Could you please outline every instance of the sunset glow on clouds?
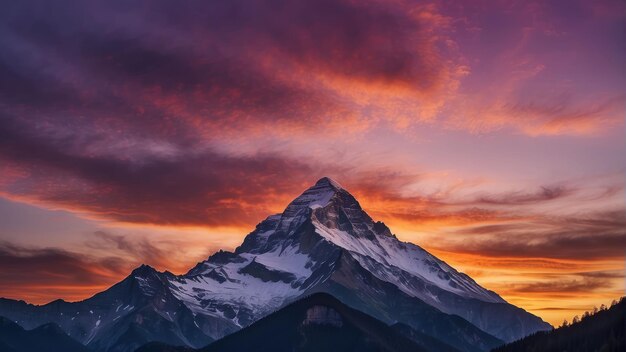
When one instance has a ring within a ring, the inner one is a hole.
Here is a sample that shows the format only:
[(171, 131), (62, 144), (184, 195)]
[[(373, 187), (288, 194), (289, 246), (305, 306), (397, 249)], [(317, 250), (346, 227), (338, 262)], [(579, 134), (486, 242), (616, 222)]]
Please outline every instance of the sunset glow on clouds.
[(123, 278), (133, 267), (145, 262), (165, 271), (183, 272), (219, 248), (234, 249), (259, 220), (283, 210), (287, 203), (322, 176), (330, 175), (352, 192), (372, 218), (386, 222), (400, 238), (423, 246), (507, 299), (555, 324), (624, 294), (624, 259), (626, 244), (624, 189), (624, 110), (626, 103), (623, 26), (626, 10), (622, 1), (250, 1), (214, 2), (123, 1), (81, 2), (20, 1), (8, 5), (0, 15), (0, 252), (0, 295), (41, 304), (57, 298), (76, 300), (90, 296)]

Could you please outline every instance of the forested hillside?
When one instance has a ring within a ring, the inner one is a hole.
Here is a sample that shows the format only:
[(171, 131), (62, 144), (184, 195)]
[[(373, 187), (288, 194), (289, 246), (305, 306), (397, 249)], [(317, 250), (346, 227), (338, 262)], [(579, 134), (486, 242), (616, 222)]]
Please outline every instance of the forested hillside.
[(604, 308), (592, 313), (586, 313), (581, 319), (575, 318), (571, 324), (566, 324), (549, 332), (539, 332), (517, 341), (496, 348), (491, 352), (564, 352), (618, 352), (626, 351), (626, 299), (622, 298), (619, 302), (614, 304), (609, 308)]

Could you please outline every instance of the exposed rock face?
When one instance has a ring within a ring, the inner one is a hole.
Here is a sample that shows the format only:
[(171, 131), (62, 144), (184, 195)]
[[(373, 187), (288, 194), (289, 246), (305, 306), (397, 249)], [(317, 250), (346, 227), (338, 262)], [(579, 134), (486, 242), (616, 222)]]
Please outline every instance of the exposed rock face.
[(317, 305), (309, 308), (306, 313), (306, 318), (303, 322), (303, 325), (328, 325), (337, 327), (341, 327), (343, 324), (340, 314), (333, 309), (325, 306)]

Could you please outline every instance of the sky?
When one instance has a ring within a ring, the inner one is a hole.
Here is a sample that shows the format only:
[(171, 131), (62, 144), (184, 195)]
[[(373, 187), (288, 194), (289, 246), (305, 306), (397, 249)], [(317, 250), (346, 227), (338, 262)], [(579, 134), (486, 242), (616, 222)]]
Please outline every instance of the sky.
[(579, 1), (416, 1), (280, 0), (182, 1), (35, 1), (6, 2), (0, 15), (0, 274), (0, 296), (41, 304), (57, 299), (81, 300), (109, 287), (142, 263), (181, 274), (220, 248), (233, 250), (263, 218), (278, 212), (320, 177), (330, 176), (351, 192), (374, 219), (384, 221), (401, 240), (418, 244), (508, 300), (555, 325), (624, 295), (626, 246), (625, 147), (626, 76), (625, 3), (619, 0)]

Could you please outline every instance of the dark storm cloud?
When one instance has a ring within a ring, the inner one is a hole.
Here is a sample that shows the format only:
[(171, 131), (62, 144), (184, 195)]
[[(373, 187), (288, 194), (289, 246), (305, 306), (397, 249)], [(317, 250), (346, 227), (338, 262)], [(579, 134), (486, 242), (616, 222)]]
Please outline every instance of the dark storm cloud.
[[(284, 201), (301, 189), (314, 166), (276, 155), (232, 156), (208, 146), (228, 141), (230, 136), (263, 135), (322, 129), (332, 121), (333, 126), (348, 126), (354, 122), (353, 104), (333, 94), (333, 81), (344, 78), (389, 87), (399, 86), (417, 95), (431, 93), (447, 85), (450, 76), (432, 37), (437, 21), (421, 21), (405, 5), (344, 1), (252, 1), (195, 1), (176, 3), (165, 1), (58, 1), (25, 1), (6, 4), (0, 16), (0, 146), (0, 160), (4, 160), (5, 176), (0, 179), (1, 191), (10, 197), (49, 203), (121, 221), (178, 224), (249, 224), (264, 216), (274, 197)], [(21, 177), (9, 180), (7, 169), (19, 173)]]
[(92, 240), (87, 241), (85, 245), (90, 248), (98, 250), (110, 250), (119, 251), (138, 259), (139, 262), (155, 266), (161, 266), (168, 261), (167, 256), (163, 249), (154, 245), (146, 238), (134, 238), (127, 236), (115, 234), (103, 231), (96, 231)]
[(624, 277), (624, 271), (598, 271), (594, 272), (590, 272), (572, 273), (568, 275), (571, 278), (563, 277), (566, 275), (560, 274), (544, 274), (545, 278), (550, 280), (537, 282), (518, 284), (514, 284), (511, 288), (512, 292), (521, 293), (554, 293), (558, 294), (562, 293), (573, 294), (578, 293), (583, 294), (593, 292), (597, 290), (608, 289), (614, 287), (615, 281)]
[(44, 286), (82, 285), (86, 286), (111, 282), (128, 269), (121, 259), (114, 257), (102, 258), (97, 260), (75, 253), (56, 248), (32, 248), (20, 246), (3, 241), (0, 245), (0, 265), (3, 269), (0, 273), (0, 296), (5, 292), (13, 290), (13, 287), (24, 287), (29, 285)]
[(514, 193), (499, 195), (498, 197), (490, 196), (482, 196), (473, 201), (476, 204), (501, 205), (515, 205), (534, 204), (554, 200), (572, 195), (578, 190), (571, 188), (567, 188), (563, 186), (545, 186), (535, 193)]
[(187, 154), (174, 158), (147, 158), (138, 163), (119, 156), (99, 156), (78, 154), (82, 143), (68, 138), (61, 140), (52, 140), (27, 129), (20, 128), (9, 120), (0, 120), (0, 145), (3, 153), (0, 157), (6, 163), (27, 171), (28, 176), (14, 181), (5, 186), (5, 191), (11, 194), (81, 210), (95, 215), (120, 221), (161, 224), (236, 225), (253, 223), (266, 216), (276, 199), (300, 190), (312, 171), (310, 167), (292, 160), (260, 155), (255, 157), (231, 157), (208, 151), (197, 154)]
[[(583, 185), (570, 182), (563, 182), (556, 185), (544, 186), (535, 191), (522, 191), (487, 194), (463, 192), (463, 187), (456, 185), (449, 189), (438, 189), (435, 194), (401, 194), (397, 192), (407, 185), (416, 184), (427, 175), (381, 172), (375, 178), (386, 182), (374, 182), (367, 176), (354, 175), (353, 188), (357, 198), (373, 203), (374, 209), (367, 209), (374, 218), (388, 222), (400, 222), (410, 229), (434, 224), (437, 234), (421, 240), (426, 247), (450, 252), (465, 253), (495, 258), (525, 258), (529, 262), (534, 259), (566, 259), (583, 261), (624, 258), (626, 245), (626, 214), (620, 202), (601, 211), (593, 207), (587, 209), (585, 205), (605, 202), (623, 194), (623, 184), (608, 183), (591, 191)], [(544, 212), (540, 209), (559, 205), (564, 209), (575, 205), (576, 211), (564, 212), (568, 215), (551, 210)], [(385, 206), (376, 206), (379, 201)]]
[[(57, 247), (45, 247), (25, 246), (6, 241), (0, 241), (0, 297), (26, 299), (30, 302), (44, 303), (60, 297), (71, 300), (85, 297), (112, 285), (125, 277), (135, 268), (142, 264), (147, 264), (160, 269), (164, 268), (180, 273), (187, 271), (192, 263), (179, 263), (171, 253), (181, 251), (181, 243), (174, 239), (163, 241), (149, 241), (147, 237), (125, 235), (102, 231), (97, 231), (86, 236), (86, 240), (80, 252), (62, 249)], [(207, 248), (206, 257), (216, 249)]]
[(599, 289), (607, 289), (613, 287), (614, 283), (612, 280), (578, 279), (571, 280), (561, 280), (550, 282), (538, 282), (516, 285), (511, 286), (511, 292), (522, 293), (554, 293), (558, 294), (566, 292), (567, 293), (578, 293), (582, 294), (592, 292)]
[(122, 128), (152, 129), (157, 121), (167, 127), (170, 118), (187, 120), (180, 123), (209, 127), (222, 120), (252, 125), (259, 122), (288, 120), (292, 123), (308, 125), (312, 121), (322, 125), (326, 118), (341, 118), (347, 114), (347, 107), (324, 87), (315, 85), (317, 74), (329, 81), (338, 75), (360, 80), (405, 85), (417, 93), (428, 92), (446, 84), (446, 68), (430, 38), (428, 24), (420, 24), (403, 6), (384, 6), (375, 2), (327, 1), (256, 1), (196, 1), (181, 3), (162, 1), (115, 2), (29, 1), (8, 4), (3, 12), (0, 39), (4, 49), (0, 59), (0, 101), (4, 109), (17, 111), (21, 116), (58, 123), (91, 119), (122, 119)]
[[(165, 268), (174, 272), (180, 273), (185, 272), (189, 269), (193, 259), (189, 255), (184, 248), (189, 248), (190, 244), (183, 240), (174, 237), (161, 240), (156, 240), (148, 236), (140, 236), (136, 234), (119, 234), (100, 230), (94, 232), (92, 236), (88, 236), (83, 246), (92, 250), (111, 254), (114, 253), (119, 256), (127, 258), (126, 260), (129, 266), (137, 266), (141, 264), (146, 264), (158, 268)], [(197, 259), (201, 261), (219, 249), (205, 242), (195, 245), (205, 247), (205, 255), (200, 255)], [(181, 263), (179, 258), (172, 255), (173, 252), (184, 253), (183, 256), (188, 262)]]
[(538, 215), (523, 222), (504, 224), (469, 227), (455, 232), (459, 236), (456, 243), (448, 242), (443, 246), (449, 250), (453, 248), (458, 251), (496, 257), (556, 258), (561, 259), (586, 260), (616, 258), (623, 258), (625, 254), (626, 242), (626, 216), (622, 210), (593, 214), (588, 214), (579, 218), (571, 217), (550, 217)]

